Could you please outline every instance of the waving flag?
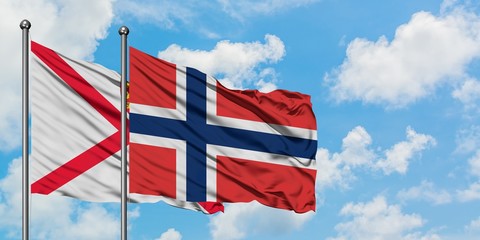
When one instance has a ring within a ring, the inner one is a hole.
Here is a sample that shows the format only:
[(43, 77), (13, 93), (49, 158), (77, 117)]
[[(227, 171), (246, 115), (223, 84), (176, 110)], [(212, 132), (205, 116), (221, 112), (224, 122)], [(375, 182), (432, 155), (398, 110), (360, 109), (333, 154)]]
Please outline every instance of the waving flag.
[[(120, 179), (121, 175), (120, 154), (120, 76), (115, 72), (96, 64), (70, 59), (35, 42), (31, 42), (31, 48), (33, 53), (31, 91), (32, 111), (31, 131), (32, 135), (31, 193), (50, 194), (63, 195), (94, 202), (120, 202)], [(135, 194), (129, 196), (131, 202), (155, 202), (162, 200), (179, 207), (199, 210), (210, 213), (221, 210), (223, 206), (216, 204), (204, 203), (200, 204), (174, 200), (162, 197), (154, 197)]]
[(257, 91), (236, 91), (227, 89), (214, 79), (192, 68), (182, 67), (150, 56), (130, 47), (130, 182), (130, 191), (136, 193), (167, 196), (178, 200), (193, 201), (232, 202), (249, 202), (254, 200), (271, 207), (293, 210), (300, 213), (315, 210), (315, 181), (316, 171), (314, 159), (317, 147), (316, 134), (316, 123), (309, 96), (299, 93), (279, 90), (268, 93), (261, 93)]

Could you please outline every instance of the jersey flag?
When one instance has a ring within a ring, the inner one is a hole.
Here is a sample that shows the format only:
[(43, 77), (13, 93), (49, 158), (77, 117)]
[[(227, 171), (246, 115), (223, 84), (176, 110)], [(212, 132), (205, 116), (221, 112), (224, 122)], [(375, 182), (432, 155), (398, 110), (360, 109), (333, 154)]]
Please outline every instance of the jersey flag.
[[(31, 101), (32, 105), (31, 136), (32, 134), (31, 193), (42, 194), (62, 195), (94, 202), (120, 202), (120, 180), (121, 176), (120, 153), (121, 146), (120, 141), (120, 75), (115, 72), (97, 64), (71, 59), (37, 43), (31, 41), (32, 61)], [(165, 197), (130, 194), (128, 199), (132, 202), (156, 202), (161, 200), (178, 207), (203, 211), (207, 213), (213, 213), (223, 209), (222, 205), (211, 203), (194, 203), (170, 199)]]
[(315, 210), (315, 178), (316, 174), (315, 157), (317, 147), (316, 122), (309, 96), (296, 92), (278, 90), (268, 93), (262, 93), (255, 90), (231, 90), (224, 87), (215, 79), (193, 68), (179, 66), (154, 57), (130, 47), (130, 191), (135, 193), (166, 196), (185, 201), (238, 202), (248, 202), (256, 200), (260, 203), (271, 207), (292, 210), (299, 213)]

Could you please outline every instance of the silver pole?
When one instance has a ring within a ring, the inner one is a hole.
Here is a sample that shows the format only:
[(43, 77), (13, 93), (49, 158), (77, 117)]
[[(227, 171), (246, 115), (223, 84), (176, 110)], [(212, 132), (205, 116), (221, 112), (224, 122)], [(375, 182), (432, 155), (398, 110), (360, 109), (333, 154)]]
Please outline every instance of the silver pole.
[(127, 88), (126, 73), (127, 75), (127, 35), (129, 34), (129, 30), (126, 26), (122, 26), (119, 30), (119, 33), (121, 37), (121, 240), (127, 240), (127, 134), (126, 130), (127, 112), (126, 106)]
[(21, 20), (20, 27), (22, 30), (22, 240), (29, 240), (29, 198), (30, 194), (29, 177), (29, 157), (28, 153), (29, 147), (28, 121), (29, 109), (29, 43), (29, 30), (32, 24), (27, 20)]

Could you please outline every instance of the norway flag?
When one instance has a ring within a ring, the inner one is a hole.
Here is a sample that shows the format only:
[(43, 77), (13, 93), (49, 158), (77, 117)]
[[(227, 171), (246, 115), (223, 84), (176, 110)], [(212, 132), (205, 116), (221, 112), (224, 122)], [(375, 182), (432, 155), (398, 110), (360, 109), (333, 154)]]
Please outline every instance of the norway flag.
[(158, 59), (130, 47), (130, 192), (151, 195), (160, 195), (192, 202), (249, 202), (254, 200), (271, 207), (293, 210), (300, 213), (315, 210), (315, 156), (317, 147), (316, 134), (316, 123), (309, 96), (300, 93), (281, 90), (265, 93), (252, 90), (243, 91), (226, 89), (215, 79), (193, 68), (183, 67)]

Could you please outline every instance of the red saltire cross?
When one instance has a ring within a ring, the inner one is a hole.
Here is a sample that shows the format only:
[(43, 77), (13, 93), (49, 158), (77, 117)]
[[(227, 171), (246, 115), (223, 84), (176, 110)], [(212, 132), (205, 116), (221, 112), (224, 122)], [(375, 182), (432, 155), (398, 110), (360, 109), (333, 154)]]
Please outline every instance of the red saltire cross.
[(36, 181), (31, 186), (31, 193), (49, 194), (106, 159), (116, 153), (121, 149), (121, 135), (120, 130), (121, 126), (120, 111), (79, 74), (63, 59), (54, 51), (39, 44), (32, 41), (31, 44), (32, 52), (52, 70), (69, 86), (76, 92), (110, 123), (117, 129), (117, 132), (106, 138), (85, 151)]

